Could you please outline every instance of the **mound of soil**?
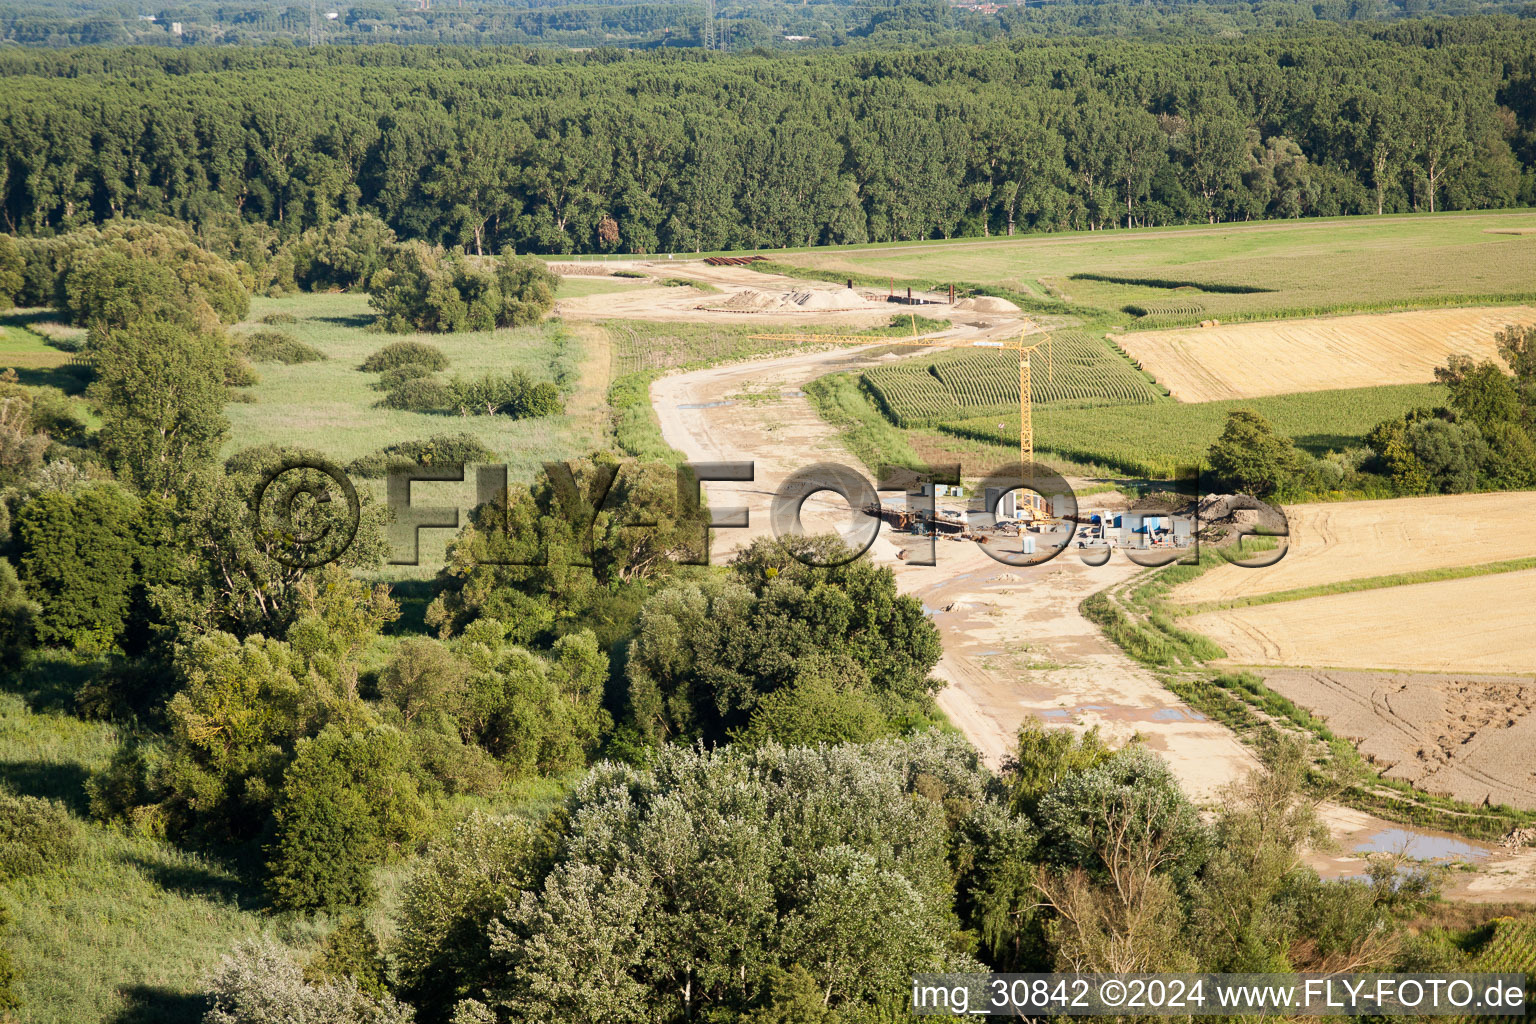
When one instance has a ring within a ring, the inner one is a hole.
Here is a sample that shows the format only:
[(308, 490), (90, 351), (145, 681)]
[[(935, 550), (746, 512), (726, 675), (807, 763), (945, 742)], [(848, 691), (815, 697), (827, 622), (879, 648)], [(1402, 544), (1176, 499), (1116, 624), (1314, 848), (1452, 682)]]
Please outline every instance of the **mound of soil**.
[(999, 314), (1016, 314), (1021, 312), (1020, 307), (1008, 300), (989, 296), (982, 296), (964, 299), (956, 303), (954, 308), (958, 310), (970, 310), (979, 312)]

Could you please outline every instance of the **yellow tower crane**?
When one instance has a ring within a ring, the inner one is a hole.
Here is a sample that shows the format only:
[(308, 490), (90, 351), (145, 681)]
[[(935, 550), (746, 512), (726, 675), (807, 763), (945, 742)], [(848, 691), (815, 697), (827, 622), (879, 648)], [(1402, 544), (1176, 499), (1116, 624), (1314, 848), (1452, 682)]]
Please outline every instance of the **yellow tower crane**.
[[(864, 335), (815, 334), (764, 334), (750, 336), (757, 340), (765, 340), (858, 345), (865, 346), (886, 344), (919, 347), (966, 348), (970, 347), (989, 348), (1017, 352), (1019, 361), (1020, 411), (1019, 449), (1021, 462), (1028, 477), (1028, 484), (1033, 490), (1034, 440), (1032, 417), (1032, 379), (1031, 356), (1044, 345), (1046, 351), (1048, 380), (1054, 384), (1053, 338), (1048, 331), (1041, 340), (1026, 344), (1030, 323), (1026, 321), (1017, 339), (991, 340), (937, 338), (919, 335), (913, 314), (912, 319), (913, 333), (911, 337), (886, 339)], [(1028, 501), (1032, 507), (1050, 517), (1049, 509), (1038, 496)]]

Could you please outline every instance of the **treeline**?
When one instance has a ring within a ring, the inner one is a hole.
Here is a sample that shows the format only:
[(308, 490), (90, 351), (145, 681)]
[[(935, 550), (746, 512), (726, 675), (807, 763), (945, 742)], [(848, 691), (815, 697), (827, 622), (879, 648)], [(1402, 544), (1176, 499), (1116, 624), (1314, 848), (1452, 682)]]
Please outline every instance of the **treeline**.
[(1520, 490), (1536, 487), (1536, 327), (1509, 326), (1495, 336), (1503, 366), (1489, 359), (1476, 364), (1469, 356), (1455, 355), (1434, 374), (1447, 388), (1447, 406), (1419, 408), (1375, 425), (1364, 438), (1364, 446), (1314, 457), (1296, 448), (1293, 440), (1276, 435), (1267, 420), (1251, 410), (1234, 410), (1207, 456), (1214, 488), (1291, 501), (1314, 500), (1320, 496), (1354, 493), (1380, 497), (1462, 493), (1481, 490)]
[(286, 237), (353, 212), (373, 212), (403, 237), (491, 252), (695, 251), (1268, 218), (1495, 207), (1536, 201), (1536, 24), (1509, 18), (1475, 18), (1359, 31), (1283, 33), (1258, 42), (1026, 44), (919, 52), (702, 59), (606, 52), (559, 59), (545, 51), (322, 50), (311, 54), (265, 50), (99, 50), (5, 55), (0, 127), (5, 160), (0, 223), (11, 232), (45, 234), (116, 215), (174, 217), (195, 225), (203, 244), (254, 265)]
[[(312, 23), (310, 6), (300, 4), (188, 0), (152, 8), (119, 3), (85, 5), (74, 0), (19, 0), (0, 10), (0, 39), (26, 46), (131, 45), (171, 46), (309, 43), (312, 27), (322, 44), (538, 45), (571, 47), (702, 48), (707, 44), (702, 6), (676, 2), (572, 4), (567, 0), (521, 0), (508, 4), (446, 4), (427, 9), (370, 3), (330, 5)], [(1368, 22), (1428, 16), (1530, 11), (1528, 0), (1266, 0), (1262, 2), (1169, 2), (1137, 4), (1067, 0), (1046, 5), (1005, 4), (996, 10), (929, 0), (907, 0), (871, 5), (824, 0), (813, 5), (773, 0), (721, 0), (716, 6), (715, 47), (721, 49), (964, 45), (1015, 37), (1110, 35), (1193, 39), (1222, 33), (1265, 31), (1317, 22)]]

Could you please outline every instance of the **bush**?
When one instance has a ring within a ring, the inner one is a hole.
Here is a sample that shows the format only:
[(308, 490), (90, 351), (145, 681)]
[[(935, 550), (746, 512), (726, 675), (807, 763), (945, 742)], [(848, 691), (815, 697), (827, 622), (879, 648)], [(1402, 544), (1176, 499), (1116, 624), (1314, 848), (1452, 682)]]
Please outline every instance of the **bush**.
[(380, 477), (385, 475), (391, 465), (427, 465), (488, 463), (495, 460), (496, 454), (477, 438), (467, 433), (434, 435), (424, 440), (398, 442), (355, 460), (346, 467), (349, 474), (366, 477)]
[(174, 227), (124, 220), (110, 222), (101, 229), (83, 229), (62, 262), (55, 293), (78, 326), (100, 323), (123, 327), (149, 313), (203, 324), (207, 322), (233, 324), (244, 318), (249, 310), (249, 295), (237, 269), (228, 261), (202, 248), (186, 232)]
[(204, 1024), (273, 1024), (302, 1021), (308, 1024), (411, 1024), (414, 1018), (412, 1010), (386, 994), (368, 994), (350, 977), (309, 984), (302, 970), (274, 940), (264, 937), (242, 943), (222, 960), (209, 985), (210, 1008), (203, 1019)]
[(391, 343), (372, 355), (362, 364), (361, 369), (366, 372), (382, 372), (408, 364), (414, 364), (427, 367), (432, 371), (439, 371), (447, 368), (449, 362), (445, 354), (435, 346), (415, 341), (402, 341)]
[(383, 372), (374, 386), (376, 390), (389, 391), (408, 381), (428, 377), (433, 373), (430, 367), (419, 363), (407, 363)]
[(383, 407), (399, 410), (428, 412), (449, 410), (457, 405), (455, 393), (449, 386), (433, 378), (420, 378), (406, 381), (389, 392), (379, 404)]
[(237, 354), (232, 354), (226, 365), (224, 384), (228, 387), (235, 388), (252, 387), (259, 383), (259, 377), (251, 363), (245, 358)]
[(140, 533), (144, 515), (138, 498), (115, 484), (103, 484), (73, 492), (46, 492), (25, 503), (15, 516), (14, 534), (18, 549), (18, 574), (30, 597), (42, 607), (36, 621), (39, 641), (87, 651), (110, 651), (124, 632), (139, 581), (136, 564), (141, 553)]
[(482, 267), (458, 255), (446, 255), (419, 242), (397, 248), (387, 268), (376, 274), (369, 286), (370, 303), (379, 314), (378, 327), (393, 332), (423, 331), (448, 332), (509, 327), (536, 322), (552, 308), (558, 280), (541, 260), (504, 254), (490, 267)]
[(297, 324), (297, 317), (292, 314), (281, 312), (276, 312), (265, 315), (261, 319), (261, 323), (272, 326)]
[(27, 597), (10, 562), (0, 557), (0, 654), (8, 663), (17, 664), (22, 653), (33, 644), (38, 617), (42, 607)]
[(307, 230), (288, 246), (294, 285), (308, 291), (365, 286), (385, 266), (397, 245), (394, 231), (373, 213), (362, 213), (341, 217), (324, 226)]
[(488, 374), (472, 380), (456, 379), (449, 385), (454, 397), (454, 405), (464, 412), (489, 415), (500, 414), (516, 418), (524, 418), (556, 414), (563, 410), (563, 404), (558, 388), (550, 382), (535, 382), (519, 370), (507, 375)]
[[(18, 975), (12, 963), (9, 951), (4, 945), (0, 943), (0, 1019), (9, 1019), (6, 1015), (20, 1004), (15, 992), (15, 985)], [(0, 940), (3, 940), (5, 931), (9, 925), (9, 917), (4, 905), (0, 902)]]
[(249, 358), (258, 362), (276, 362), (291, 365), (323, 360), (325, 355), (314, 347), (280, 331), (263, 330), (251, 333), (242, 340), (242, 347)]
[(58, 866), (68, 865), (78, 857), (80, 850), (78, 828), (63, 805), (55, 801), (28, 796), (18, 796), (0, 788), (0, 883)]

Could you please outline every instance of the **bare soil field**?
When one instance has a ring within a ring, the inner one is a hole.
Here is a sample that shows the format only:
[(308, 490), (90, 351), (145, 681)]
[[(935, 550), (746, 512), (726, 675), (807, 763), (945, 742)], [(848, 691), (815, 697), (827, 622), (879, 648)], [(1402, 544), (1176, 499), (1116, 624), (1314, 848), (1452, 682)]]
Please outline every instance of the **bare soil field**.
[(1171, 599), (1184, 605), (1229, 601), (1364, 578), (1536, 557), (1536, 526), (1532, 526), (1536, 492), (1505, 492), (1291, 506), (1285, 509), (1289, 522), (1290, 538), (1287, 553), (1278, 564), (1257, 570), (1225, 565), (1207, 572), (1174, 592)]
[(1335, 733), (1350, 738), (1384, 775), (1406, 781), (1427, 792), (1449, 795), (1471, 803), (1507, 804), (1523, 808), (1536, 807), (1536, 679), (1470, 675), (1392, 674), (1330, 670), (1284, 670), (1264, 674), (1267, 685), (1290, 699), (1320, 712)]
[(1204, 402), (1300, 392), (1428, 382), (1451, 354), (1465, 354), (1477, 359), (1498, 359), (1493, 336), (1507, 325), (1536, 323), (1536, 310), (1529, 306), (1456, 308), (1140, 332), (1117, 336), (1118, 343), (1181, 402)]
[[(782, 322), (787, 316), (858, 327), (877, 326), (908, 307), (886, 303), (884, 292), (868, 289), (854, 291), (837, 284), (807, 281), (780, 275), (761, 273), (742, 266), (711, 266), (701, 261), (629, 260), (601, 262), (551, 262), (548, 267), (558, 275), (585, 278), (612, 276), (616, 271), (645, 275), (645, 279), (621, 278), (637, 285), (631, 289), (559, 299), (554, 314), (569, 319), (644, 319), (685, 323), (738, 322)], [(945, 304), (924, 306), (924, 316), (949, 319), (958, 308)], [(696, 286), (654, 286), (662, 280), (695, 282)]]
[(1536, 569), (1342, 594), (1200, 614), (1181, 621), (1224, 647), (1231, 661), (1237, 664), (1392, 670), (1415, 672), (1536, 674), (1536, 629), (1532, 628), (1532, 609), (1536, 607)]

